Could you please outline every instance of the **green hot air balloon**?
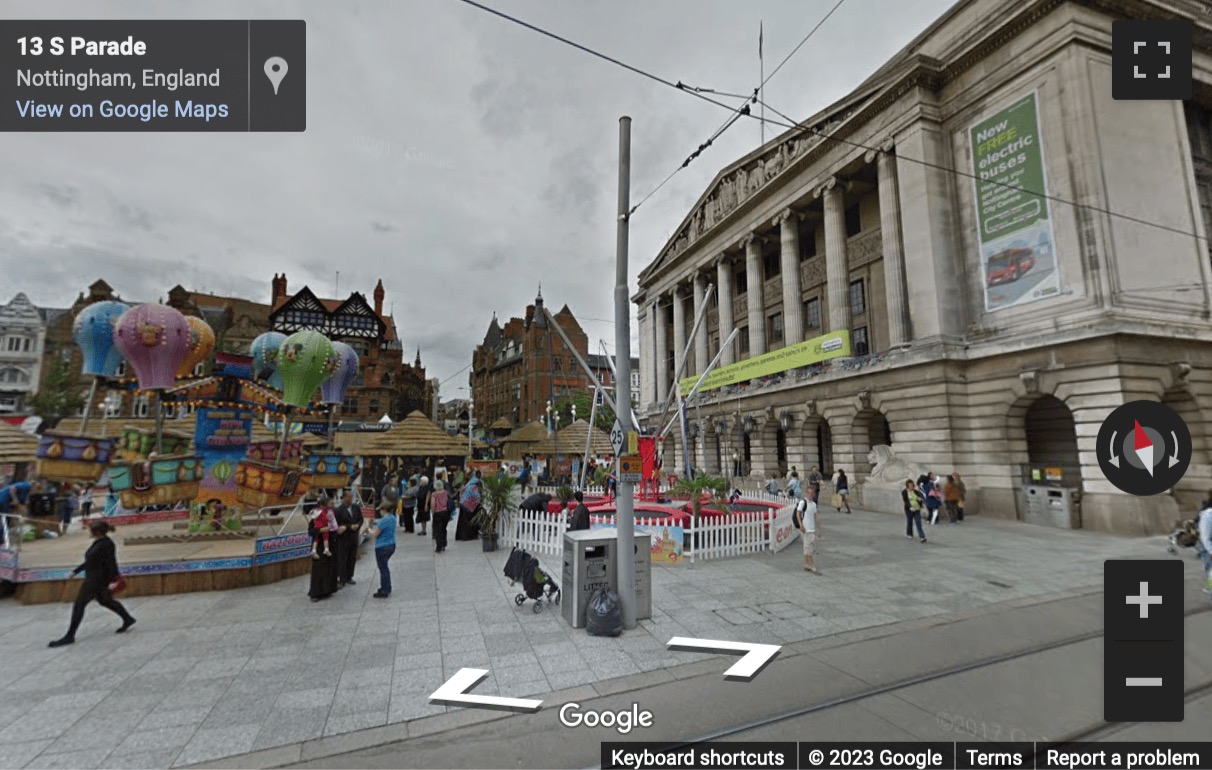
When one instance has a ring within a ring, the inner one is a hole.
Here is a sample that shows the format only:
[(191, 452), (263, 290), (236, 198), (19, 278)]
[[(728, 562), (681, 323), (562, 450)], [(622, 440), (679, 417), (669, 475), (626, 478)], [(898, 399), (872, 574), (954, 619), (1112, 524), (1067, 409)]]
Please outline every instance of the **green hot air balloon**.
[(327, 367), (334, 354), (332, 343), (323, 335), (311, 329), (295, 333), (282, 342), (277, 359), (277, 370), (281, 372), (284, 387), (283, 400), (290, 405), (303, 408), (309, 406), (316, 391), (330, 373)]

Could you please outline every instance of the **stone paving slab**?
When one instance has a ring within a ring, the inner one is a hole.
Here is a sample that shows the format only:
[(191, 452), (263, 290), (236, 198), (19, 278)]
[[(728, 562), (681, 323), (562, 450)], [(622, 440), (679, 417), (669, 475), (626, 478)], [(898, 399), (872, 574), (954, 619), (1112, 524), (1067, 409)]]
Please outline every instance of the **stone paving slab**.
[(973, 518), (962, 525), (930, 527), (925, 546), (904, 537), (900, 518), (857, 510), (853, 515), (823, 514), (818, 577), (803, 573), (800, 549), (705, 563), (653, 567), (653, 617), (618, 639), (596, 638), (570, 628), (557, 613), (516, 606), (501, 572), (508, 551), (483, 554), (479, 542), (453, 543), (445, 554), (432, 554), (432, 540), (402, 534), (392, 568), (396, 591), (389, 601), (370, 598), (377, 584), (372, 558), (358, 563), (358, 583), (325, 602), (310, 603), (304, 578), (229, 592), (138, 598), (126, 602), (140, 622), (128, 635), (114, 636), (117, 620), (100, 606), (90, 606), (75, 646), (49, 651), (45, 643), (61, 635), (69, 618), (67, 606), (1, 604), (0, 642), (8, 654), (0, 678), (0, 767), (180, 767), (278, 747), (384, 731), (435, 730), (492, 715), (429, 705), (428, 694), (464, 666), (491, 670), (478, 693), (539, 697), (592, 684), (595, 692), (620, 692), (673, 679), (680, 665), (693, 663), (695, 672), (723, 664), (692, 652), (669, 652), (664, 645), (675, 635), (787, 644), (960, 612), (979, 614), (989, 603), (1023, 602), (1100, 587), (1105, 558), (1167, 558), (1164, 538), (1133, 539)]

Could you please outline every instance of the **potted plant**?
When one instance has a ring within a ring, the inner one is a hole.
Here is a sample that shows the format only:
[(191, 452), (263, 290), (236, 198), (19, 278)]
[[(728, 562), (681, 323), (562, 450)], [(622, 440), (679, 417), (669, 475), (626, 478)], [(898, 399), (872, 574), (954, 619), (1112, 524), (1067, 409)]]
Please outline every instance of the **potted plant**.
[(561, 509), (567, 508), (574, 498), (574, 491), (570, 485), (561, 485), (557, 491), (557, 498), (561, 504)]
[(732, 511), (725, 505), (728, 489), (728, 482), (725, 478), (700, 474), (693, 478), (679, 477), (672, 491), (676, 497), (688, 497), (693, 515), (697, 521), (705, 501), (707, 506), (726, 514)]
[(517, 480), (507, 475), (485, 475), (482, 480), (483, 494), (481, 508), (472, 521), (479, 527), (483, 552), (497, 551), (498, 537), (498, 523), (504, 514), (517, 508), (513, 500), (513, 491)]

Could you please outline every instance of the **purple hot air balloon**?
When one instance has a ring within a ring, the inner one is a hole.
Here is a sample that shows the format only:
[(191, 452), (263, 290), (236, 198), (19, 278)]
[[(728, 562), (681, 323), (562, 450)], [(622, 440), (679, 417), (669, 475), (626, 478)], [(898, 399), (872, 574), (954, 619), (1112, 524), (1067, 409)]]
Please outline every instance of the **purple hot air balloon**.
[(162, 305), (148, 304), (131, 308), (120, 317), (114, 330), (115, 345), (134, 371), (141, 390), (163, 389), (173, 387), (177, 372), (188, 353), (190, 334), (190, 327), (185, 317), (175, 309)]
[(359, 359), (355, 350), (347, 344), (340, 342), (333, 342), (333, 355), (330, 368), (332, 373), (321, 385), (321, 403), (328, 404), (340, 404), (344, 403), (346, 391), (356, 378), (359, 364)]
[(89, 305), (78, 314), (73, 325), (73, 340), (81, 349), (83, 356), (82, 374), (92, 376), (115, 377), (122, 360), (122, 355), (115, 345), (114, 327), (118, 320), (130, 307), (124, 303), (113, 301), (104, 301)]

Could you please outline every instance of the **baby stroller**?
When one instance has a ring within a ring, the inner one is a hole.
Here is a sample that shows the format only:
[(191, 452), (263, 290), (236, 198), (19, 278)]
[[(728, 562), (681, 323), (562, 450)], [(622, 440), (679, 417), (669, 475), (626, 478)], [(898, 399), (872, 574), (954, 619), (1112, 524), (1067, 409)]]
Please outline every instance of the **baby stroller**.
[(1175, 530), (1168, 536), (1168, 552), (1175, 556), (1180, 548), (1187, 548), (1194, 549), (1197, 557), (1202, 556), (1201, 551), (1197, 526), (1197, 519), (1193, 518), (1180, 521)]
[(504, 573), (511, 585), (521, 580), (524, 593), (519, 593), (515, 598), (516, 605), (522, 606), (528, 598), (534, 600), (533, 613), (541, 613), (545, 603), (556, 605), (560, 603), (560, 588), (556, 583), (542, 568), (538, 559), (525, 551), (514, 547), (504, 568)]

